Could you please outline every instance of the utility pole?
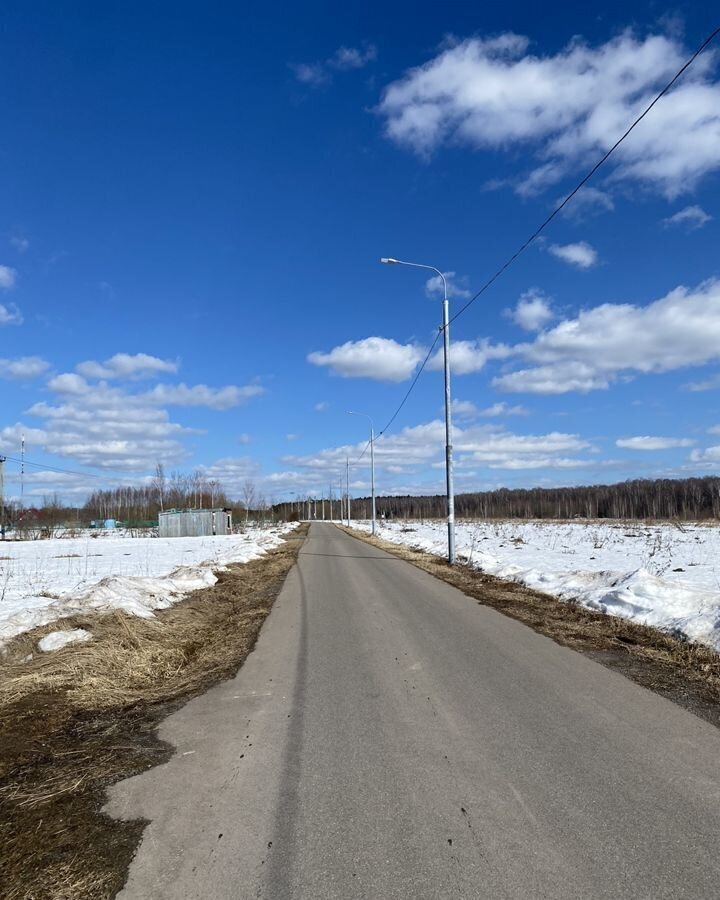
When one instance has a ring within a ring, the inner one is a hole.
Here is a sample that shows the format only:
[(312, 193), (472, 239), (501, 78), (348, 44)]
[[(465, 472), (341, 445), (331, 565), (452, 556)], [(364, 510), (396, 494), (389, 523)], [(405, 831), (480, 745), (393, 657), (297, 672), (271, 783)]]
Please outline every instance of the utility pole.
[(350, 527), (350, 505), (349, 482), (349, 456), (346, 456), (346, 506), (347, 522), (347, 526)]
[(389, 264), (395, 264), (431, 270), (437, 273), (443, 284), (442, 323), (444, 355), (445, 430), (446, 434), (446, 484), (447, 496), (446, 500), (448, 537), (448, 560), (451, 565), (455, 563), (455, 535), (452, 436), (450, 375), (449, 352), (450, 348), (449, 337), (449, 308), (447, 282), (444, 273), (435, 267), (426, 265), (408, 262), (392, 258), (382, 258), (380, 263)]
[(370, 436), (371, 466), (371, 489), (372, 511), (372, 534), (375, 535), (376, 531), (376, 511), (375, 488), (374, 444), (374, 427), (373, 422), (369, 415), (348, 410), (348, 414), (364, 416), (370, 421)]
[(329, 487), (329, 511), (330, 521), (333, 521), (333, 503), (332, 484)]
[(6, 457), (0, 455), (0, 535), (3, 542), (5, 539), (5, 517), (4, 494), (4, 464), (6, 461)]

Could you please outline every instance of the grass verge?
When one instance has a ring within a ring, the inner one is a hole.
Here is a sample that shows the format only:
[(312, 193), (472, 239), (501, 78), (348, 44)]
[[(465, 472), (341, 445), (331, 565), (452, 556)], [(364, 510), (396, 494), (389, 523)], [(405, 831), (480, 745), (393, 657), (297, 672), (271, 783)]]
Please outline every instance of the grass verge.
[(403, 559), (455, 587), (468, 596), (522, 622), (559, 643), (584, 653), (603, 665), (619, 671), (632, 680), (679, 704), (720, 728), (720, 656), (710, 649), (696, 643), (684, 642), (656, 629), (590, 610), (578, 604), (561, 600), (514, 582), (504, 581), (463, 564), (451, 567), (443, 558), (372, 536), (362, 531), (342, 527), (345, 532)]
[[(144, 821), (118, 822), (101, 813), (106, 787), (167, 760), (173, 751), (156, 737), (156, 727), (165, 716), (215, 683), (233, 676), (248, 655), (304, 540), (307, 527), (302, 525), (279, 547), (255, 561), (227, 568), (214, 587), (189, 594), (183, 601), (146, 621), (123, 613), (71, 617), (20, 636), (7, 645), (0, 667), (0, 894), (3, 900), (100, 900), (114, 897), (126, 880), (127, 870), (145, 825)], [(45, 654), (36, 654), (37, 639), (59, 627), (91, 630), (94, 640)]]

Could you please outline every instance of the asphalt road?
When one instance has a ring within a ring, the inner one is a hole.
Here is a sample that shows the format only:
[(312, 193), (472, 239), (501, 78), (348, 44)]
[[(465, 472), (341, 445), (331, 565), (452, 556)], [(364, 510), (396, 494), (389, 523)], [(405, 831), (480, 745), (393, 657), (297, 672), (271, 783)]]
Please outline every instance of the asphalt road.
[(114, 787), (108, 809), (117, 816), (149, 818), (122, 900), (362, 899), (366, 900), (468, 898), (542, 900), (720, 898), (720, 732), (686, 711), (465, 596), (410, 565), (325, 525), (314, 525), (253, 652), (238, 676), (190, 703), (163, 723), (160, 735), (178, 747), (171, 762)]

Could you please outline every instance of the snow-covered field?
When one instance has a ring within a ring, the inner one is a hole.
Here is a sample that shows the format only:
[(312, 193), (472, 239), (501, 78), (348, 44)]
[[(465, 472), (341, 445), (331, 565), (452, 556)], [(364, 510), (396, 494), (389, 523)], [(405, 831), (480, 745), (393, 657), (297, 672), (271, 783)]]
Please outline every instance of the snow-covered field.
[[(720, 652), (720, 527), (705, 525), (651, 525), (616, 522), (508, 522), (458, 523), (456, 527), (457, 556), (491, 575), (522, 583), (565, 600), (574, 600), (590, 608), (623, 617), (709, 645)], [(443, 556), (447, 550), (447, 526), (443, 523), (393, 522), (379, 524), (379, 537)], [(353, 524), (370, 531), (369, 522)]]
[(288, 524), (265, 528), (253, 528), (239, 535), (187, 538), (126, 537), (119, 533), (108, 532), (98, 537), (84, 536), (32, 541), (0, 541), (0, 644), (19, 633), (69, 615), (120, 608), (138, 616), (151, 617), (153, 610), (168, 607), (189, 591), (214, 584), (217, 579), (213, 573), (229, 563), (249, 562), (281, 543), (283, 536), (297, 525)]

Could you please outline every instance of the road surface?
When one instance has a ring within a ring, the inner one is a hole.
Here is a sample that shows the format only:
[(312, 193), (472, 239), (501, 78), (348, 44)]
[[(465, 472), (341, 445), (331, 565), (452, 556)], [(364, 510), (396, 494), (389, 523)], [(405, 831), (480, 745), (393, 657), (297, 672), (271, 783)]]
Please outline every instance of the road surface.
[(121, 898), (125, 900), (287, 900), (365, 900), (471, 898), (541, 900), (717, 898), (720, 891), (720, 732), (685, 710), (461, 594), (413, 566), (326, 525), (314, 525), (253, 652), (238, 676), (196, 699), (166, 720), (159, 734), (178, 748), (170, 762), (114, 787), (108, 809), (116, 816), (150, 820)]

